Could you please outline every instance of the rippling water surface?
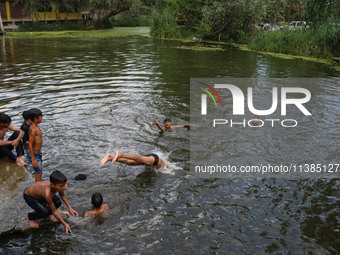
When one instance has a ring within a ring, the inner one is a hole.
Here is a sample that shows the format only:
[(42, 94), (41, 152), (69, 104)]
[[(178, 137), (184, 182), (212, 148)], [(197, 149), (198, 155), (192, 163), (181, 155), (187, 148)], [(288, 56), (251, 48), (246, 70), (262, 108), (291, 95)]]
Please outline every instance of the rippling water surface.
[[(99, 219), (72, 218), (68, 220), (73, 231), (70, 237), (64, 235), (63, 225), (53, 225), (23, 234), (14, 234), (1, 237), (0, 251), (5, 254), (56, 254), (60, 253), (155, 254), (334, 254), (340, 253), (339, 230), (339, 179), (304, 179), (298, 180), (270, 179), (254, 180), (196, 179), (191, 176), (189, 170), (189, 130), (179, 128), (174, 132), (159, 133), (155, 126), (150, 126), (149, 121), (161, 121), (170, 116), (175, 124), (189, 123), (189, 79), (194, 77), (322, 77), (330, 86), (323, 88), (314, 88), (321, 91), (319, 104), (330, 99), (320, 114), (329, 115), (339, 124), (339, 73), (324, 65), (300, 60), (285, 60), (249, 52), (243, 52), (230, 46), (224, 46), (224, 51), (198, 51), (179, 48), (184, 43), (173, 41), (162, 41), (139, 36), (104, 38), (0, 38), (0, 112), (5, 112), (11, 116), (15, 125), (19, 126), (22, 121), (21, 112), (35, 106), (43, 111), (42, 127), (44, 142), (44, 180), (54, 170), (61, 170), (68, 177), (70, 189), (66, 193), (73, 207), (82, 215), (91, 208), (90, 199), (93, 192), (101, 192), (111, 211)], [(171, 165), (166, 172), (156, 172), (141, 166), (131, 167), (120, 164), (99, 166), (100, 157), (117, 149), (123, 152), (142, 154), (156, 152)], [(330, 133), (334, 138), (334, 148), (321, 148), (334, 156), (339, 150), (339, 134)], [(247, 155), (249, 148), (233, 146), (238, 155)], [(86, 173), (87, 181), (77, 182), (72, 179), (79, 173)], [(297, 151), (298, 157), (309, 157), (303, 152)]]

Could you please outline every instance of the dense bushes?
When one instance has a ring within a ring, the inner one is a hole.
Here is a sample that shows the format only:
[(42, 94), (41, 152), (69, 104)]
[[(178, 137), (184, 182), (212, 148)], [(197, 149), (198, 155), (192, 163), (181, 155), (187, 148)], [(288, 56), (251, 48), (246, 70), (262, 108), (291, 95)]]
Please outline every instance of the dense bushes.
[(154, 10), (151, 15), (150, 26), (150, 32), (152, 36), (160, 38), (168, 38), (175, 37), (179, 35), (179, 29), (178, 27), (176, 18), (171, 10), (167, 9), (160, 11), (162, 12)]
[(340, 54), (340, 25), (332, 24), (320, 24), (316, 27), (305, 30), (297, 30), (291, 31), (284, 29), (277, 31), (270, 31), (260, 32), (249, 41), (249, 48), (260, 51), (266, 51), (289, 54), (295, 55), (308, 56), (327, 58), (338, 55)]
[(85, 30), (87, 25), (83, 22), (76, 23), (76, 22), (69, 21), (57, 23), (56, 22), (50, 23), (46, 23), (41, 21), (39, 22), (28, 23), (20, 24), (19, 27), (19, 31), (25, 32), (42, 31), (53, 31), (74, 30)]

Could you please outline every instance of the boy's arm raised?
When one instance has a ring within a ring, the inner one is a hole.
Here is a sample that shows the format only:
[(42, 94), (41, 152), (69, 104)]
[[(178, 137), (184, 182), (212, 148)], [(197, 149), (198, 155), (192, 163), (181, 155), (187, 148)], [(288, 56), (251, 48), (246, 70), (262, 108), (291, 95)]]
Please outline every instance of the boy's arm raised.
[(65, 233), (66, 235), (70, 235), (71, 231), (71, 228), (69, 226), (63, 219), (60, 215), (55, 207), (55, 206), (52, 199), (52, 195), (50, 194), (45, 197), (45, 199), (47, 204), (50, 208), (53, 215), (64, 225)]
[(157, 125), (158, 128), (162, 131), (166, 130), (157, 122), (150, 122), (153, 124)]
[(78, 212), (73, 209), (70, 204), (64, 192), (63, 191), (59, 192), (60, 196), (60, 197), (66, 205), (67, 206), (69, 210), (72, 215), (73, 217), (75, 213), (76, 216), (79, 216)]

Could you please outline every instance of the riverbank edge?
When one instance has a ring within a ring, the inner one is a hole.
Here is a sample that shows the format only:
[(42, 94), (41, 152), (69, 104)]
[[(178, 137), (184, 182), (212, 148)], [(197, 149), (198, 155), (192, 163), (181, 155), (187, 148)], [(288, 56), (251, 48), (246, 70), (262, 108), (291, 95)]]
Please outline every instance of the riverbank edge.
[(249, 48), (248, 44), (241, 44), (233, 42), (212, 41), (210, 40), (202, 40), (196, 41), (192, 39), (178, 38), (158, 38), (156, 39), (182, 41), (180, 42), (187, 43), (200, 42), (218, 45), (230, 45), (239, 49), (243, 51), (255, 52), (256, 53), (266, 55), (283, 59), (292, 60), (301, 60), (319, 63), (328, 65), (329, 67), (334, 69), (338, 71), (340, 71), (340, 64), (331, 59), (326, 59), (313, 57), (297, 55), (293, 55), (289, 54), (279, 53), (264, 51), (259, 51)]
[(330, 59), (317, 58), (308, 56), (294, 55), (264, 51), (251, 50), (247, 44), (242, 44), (231, 42), (227, 42), (204, 40), (196, 40), (185, 38), (158, 38), (150, 36), (150, 27), (117, 27), (112, 29), (94, 30), (81, 30), (59, 31), (28, 32), (7, 32), (4, 38), (41, 38), (48, 37), (52, 38), (71, 37), (84, 37), (87, 35), (92, 35), (97, 38), (114, 37), (124, 36), (135, 35), (145, 36), (150, 38), (164, 40), (171, 40), (180, 41), (184, 43), (200, 42), (212, 44), (217, 45), (230, 45), (235, 47), (243, 51), (248, 51), (279, 58), (284, 59), (297, 60), (301, 60), (325, 64), (331, 68), (340, 71), (340, 64), (336, 63), (334, 60)]
[(14, 31), (8, 32), (2, 37), (7, 38), (47, 38), (45, 37), (54, 38), (67, 38), (78, 37), (93, 36), (94, 38), (117, 37), (122, 36), (137, 35), (150, 37), (150, 27), (117, 27), (112, 29), (94, 30), (75, 30), (53, 31), (44, 31), (26, 32), (22, 32)]
[(297, 55), (295, 55), (280, 53), (264, 51), (259, 51), (251, 49), (250, 49), (248, 45), (239, 44), (235, 43), (229, 43), (229, 44), (234, 46), (240, 49), (240, 50), (247, 51), (255, 52), (260, 54), (267, 55), (284, 59), (293, 59), (302, 60), (319, 63), (328, 65), (329, 67), (334, 69), (338, 71), (340, 71), (340, 64), (337, 64), (334, 60), (330, 59), (326, 59), (313, 57)]

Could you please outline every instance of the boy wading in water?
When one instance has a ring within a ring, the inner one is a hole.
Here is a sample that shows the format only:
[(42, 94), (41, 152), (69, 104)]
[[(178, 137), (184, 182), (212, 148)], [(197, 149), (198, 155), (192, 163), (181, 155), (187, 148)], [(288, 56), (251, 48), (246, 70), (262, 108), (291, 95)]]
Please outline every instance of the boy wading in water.
[(92, 195), (91, 202), (92, 206), (93, 204), (93, 210), (91, 211), (87, 211), (84, 216), (84, 217), (93, 216), (98, 216), (102, 214), (107, 211), (109, 209), (107, 204), (102, 204), (103, 202), (103, 198), (101, 194), (99, 193), (95, 193)]
[[(61, 206), (61, 198), (68, 208), (70, 213), (74, 215), (78, 216), (78, 212), (73, 209), (70, 204), (64, 192), (66, 188), (67, 179), (64, 174), (59, 171), (54, 171), (50, 176), (50, 181), (45, 181), (37, 182), (28, 187), (24, 192), (23, 196), (26, 202), (35, 212), (28, 213), (27, 216), (30, 227), (35, 228), (39, 228), (38, 219), (46, 218), (53, 222), (57, 219), (64, 225), (65, 233), (67, 235), (71, 234), (71, 229), (67, 223), (63, 219), (58, 212), (57, 208)], [(60, 198), (54, 193), (59, 192)]]
[(114, 157), (109, 154), (105, 155), (100, 162), (100, 166), (103, 166), (106, 162), (111, 161), (113, 165), (116, 162), (123, 163), (129, 165), (147, 165), (154, 166), (158, 169), (161, 169), (165, 167), (165, 164), (163, 160), (159, 158), (157, 154), (149, 154), (145, 156), (140, 156), (133, 154), (124, 154), (118, 151), (117, 150)]
[[(0, 158), (7, 156), (11, 161), (16, 163), (17, 165), (22, 166), (26, 165), (26, 164), (23, 160), (22, 155), (23, 157), (24, 151), (23, 146), (21, 140), (24, 135), (24, 133), (22, 130), (11, 125), (11, 118), (6, 114), (0, 113)], [(14, 131), (7, 141), (4, 141), (4, 137), (6, 133), (9, 130)], [(13, 154), (12, 151), (15, 146), (17, 155)]]
[(42, 112), (38, 109), (31, 109), (29, 115), (31, 120), (31, 124), (29, 128), (29, 139), (28, 143), (29, 153), (27, 153), (27, 157), (32, 164), (35, 174), (35, 182), (41, 181), (42, 171), (42, 154), (41, 149), (43, 144), (42, 133), (41, 129), (38, 125), (42, 122)]

